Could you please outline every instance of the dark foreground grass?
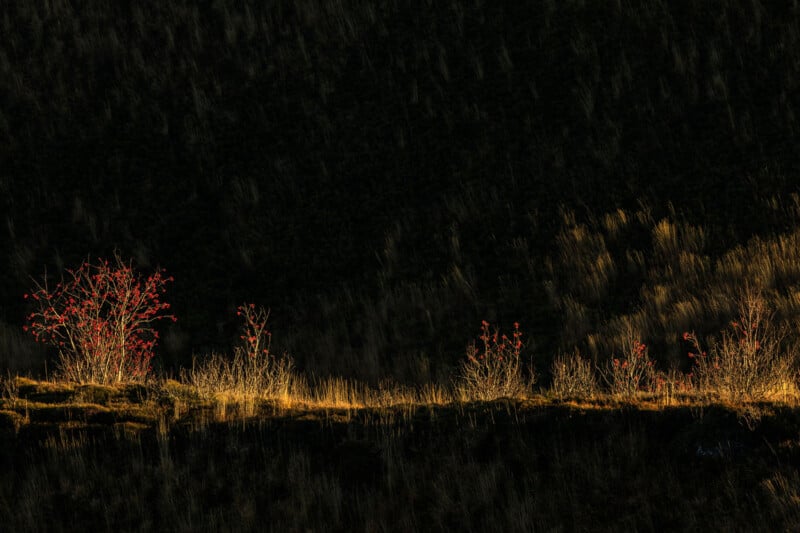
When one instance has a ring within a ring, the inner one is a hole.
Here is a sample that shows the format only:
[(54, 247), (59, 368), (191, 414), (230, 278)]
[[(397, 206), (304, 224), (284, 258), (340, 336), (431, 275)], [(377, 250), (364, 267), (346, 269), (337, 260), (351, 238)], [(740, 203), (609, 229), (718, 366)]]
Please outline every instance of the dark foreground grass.
[(536, 400), (426, 406), (402, 405), (377, 409), (297, 409), (266, 402), (244, 409), (179, 395), (179, 390), (85, 388), (68, 399), (29, 384), (3, 403), (0, 415), (0, 513), (5, 531), (167, 530), (172, 531), (620, 531), (710, 530), (725, 531), (797, 531), (800, 527), (800, 409), (776, 404), (742, 407), (693, 404), (669, 407), (613, 403), (582, 404)]

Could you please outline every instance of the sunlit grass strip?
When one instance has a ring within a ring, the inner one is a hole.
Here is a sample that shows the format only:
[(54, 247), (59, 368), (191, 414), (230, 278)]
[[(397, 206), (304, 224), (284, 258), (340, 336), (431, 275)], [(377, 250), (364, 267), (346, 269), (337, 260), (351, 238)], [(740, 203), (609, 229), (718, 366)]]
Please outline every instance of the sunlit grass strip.
[(445, 405), (454, 403), (456, 400), (453, 393), (449, 388), (430, 383), (415, 387), (395, 383), (385, 382), (378, 387), (371, 387), (357, 381), (339, 377), (331, 377), (312, 381), (314, 386), (308, 386), (308, 381), (301, 379), (297, 381), (303, 385), (296, 389), (296, 394), (289, 403), (293, 405), (302, 405), (308, 408), (338, 408), (349, 409), (390, 407), (404, 405)]

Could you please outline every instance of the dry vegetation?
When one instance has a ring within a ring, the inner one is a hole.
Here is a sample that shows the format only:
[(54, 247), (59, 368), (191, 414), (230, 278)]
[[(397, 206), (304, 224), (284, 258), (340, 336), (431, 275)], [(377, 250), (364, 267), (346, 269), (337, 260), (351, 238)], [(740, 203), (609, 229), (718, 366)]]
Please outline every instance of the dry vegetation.
[[(0, 3), (0, 127), (1, 299), (0, 368), (7, 373), (0, 402), (0, 528), (15, 531), (104, 530), (257, 531), (527, 531), (800, 531), (798, 333), (800, 329), (800, 198), (797, 187), (800, 10), (762, 3), (576, 2), (314, 2), (105, 2), (82, 10), (68, 0)], [(20, 331), (21, 288), (46, 263), (51, 273), (92, 250), (128, 249), (138, 265), (174, 264), (177, 325), (165, 332), (155, 377), (111, 385), (67, 382), (96, 379), (82, 354), (59, 368)], [(264, 350), (266, 315), (255, 314), (258, 332), (230, 354), (232, 301), (244, 295), (277, 309), (276, 351)], [(506, 339), (481, 319), (516, 331)]]
[[(652, 230), (654, 263), (632, 250), (611, 252), (602, 242), (623, 236), (625, 224), (648, 219), (618, 211), (604, 218), (593, 238), (588, 227), (565, 233), (553, 263), (553, 297), (565, 318), (562, 341), (575, 347), (550, 360), (536, 356), (517, 323), (509, 335), (485, 322), (448, 376), (409, 383), (384, 378), (375, 385), (342, 376), (315, 376), (295, 367), (290, 355), (271, 352), (266, 310), (244, 306), (243, 343), (232, 352), (201, 357), (175, 381), (156, 376), (141, 383), (111, 386), (7, 377), (0, 406), (0, 437), (6, 445), (0, 488), (0, 511), (14, 531), (73, 530), (105, 524), (108, 529), (145, 530), (379, 530), (462, 529), (508, 531), (593, 529), (598, 531), (688, 529), (775, 531), (800, 528), (797, 428), (800, 424), (795, 291), (793, 234), (754, 242), (722, 254), (715, 263), (703, 255), (703, 231), (662, 220)], [(616, 289), (619, 257), (642, 279), (638, 311), (598, 321), (602, 301)], [(608, 272), (566, 282), (556, 274), (590, 266)], [(373, 351), (386, 342), (376, 322), (371, 339)], [(343, 359), (343, 369), (357, 363)]]
[[(15, 531), (70, 530), (105, 524), (108, 529), (237, 530), (275, 529), (356, 530), (462, 529), (516, 531), (538, 529), (619, 530), (700, 529), (792, 530), (800, 526), (797, 428), (800, 424), (796, 315), (798, 310), (795, 234), (780, 235), (721, 253), (715, 262), (705, 255), (702, 229), (661, 219), (652, 228), (653, 248), (646, 254), (614, 244), (631, 224), (649, 225), (648, 217), (619, 210), (603, 218), (593, 230), (580, 225), (562, 232), (559, 251), (551, 257), (551, 297), (565, 321), (560, 344), (573, 348), (551, 359), (540, 355), (517, 323), (508, 335), (485, 321), (448, 375), (442, 366), (434, 379), (423, 359), (415, 381), (381, 380), (374, 384), (329, 372), (319, 377), (296, 367), (290, 354), (271, 352), (266, 310), (252, 306), (239, 308), (246, 319), (239, 345), (231, 353), (202, 356), (175, 381), (156, 376), (139, 383), (108, 385), (10, 377), (4, 380), (0, 412), (0, 436), (7, 445), (0, 494), (0, 510)], [(602, 318), (603, 301), (620, 288), (622, 268), (641, 282), (635, 311)], [(375, 376), (381, 376), (379, 351), (391, 337), (384, 327), (389, 301), (365, 328)], [(340, 353), (343, 371), (365, 361)], [(334, 350), (335, 335), (316, 337)], [(563, 272), (593, 273), (584, 278), (564, 278)]]
[(207, 398), (190, 385), (173, 381), (129, 386), (71, 385), (18, 378), (6, 381), (6, 393), (0, 404), (0, 437), (5, 442), (0, 477), (0, 513), (13, 531), (68, 531), (85, 529), (206, 531), (235, 530), (397, 531), (455, 529), (490, 531), (524, 531), (554, 529), (607, 531), (704, 529), (767, 531), (796, 529), (800, 524), (796, 501), (800, 486), (796, 468), (800, 457), (796, 436), (800, 413), (795, 403), (716, 404), (696, 396), (658, 407), (658, 398), (644, 394), (631, 401), (600, 394), (592, 400), (550, 400), (544, 397), (464, 403), (434, 392), (371, 389), (339, 379), (317, 383), (313, 393), (300, 388), (290, 402), (226, 395)]
[(510, 338), (484, 322), (478, 344), (469, 343), (462, 365), (453, 382), (412, 387), (387, 380), (376, 387), (345, 378), (309, 378), (292, 368), (289, 357), (237, 348), (232, 358), (213, 354), (175, 381), (156, 378), (137, 384), (101, 385), (5, 378), (0, 406), (0, 437), (5, 442), (0, 488), (0, 512), (14, 531), (71, 531), (104, 524), (107, 529), (205, 531), (220, 530), (379, 530), (462, 529), (488, 531), (712, 529), (766, 531), (796, 529), (800, 524), (797, 510), (800, 412), (795, 351), (760, 292), (747, 289), (739, 299), (739, 316), (706, 353), (693, 333), (685, 334), (694, 347), (692, 372), (660, 371), (645, 346), (631, 334), (624, 350), (596, 367), (577, 351), (554, 358), (549, 385), (535, 389), (532, 370), (520, 360), (522, 334), (516, 326)]

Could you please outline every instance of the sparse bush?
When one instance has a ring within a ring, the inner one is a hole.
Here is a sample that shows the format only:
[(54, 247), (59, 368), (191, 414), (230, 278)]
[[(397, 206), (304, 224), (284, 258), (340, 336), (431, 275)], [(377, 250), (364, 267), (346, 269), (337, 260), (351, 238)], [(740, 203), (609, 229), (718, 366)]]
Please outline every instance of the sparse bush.
[(700, 390), (709, 393), (715, 393), (734, 402), (765, 400), (794, 386), (797, 357), (796, 347), (788, 343), (789, 330), (786, 324), (774, 325), (774, 315), (760, 292), (747, 288), (739, 300), (739, 318), (731, 322), (729, 330), (722, 332), (722, 339), (711, 346), (710, 354), (702, 350), (695, 333), (684, 333), (684, 339), (695, 347), (689, 355), (694, 361), (694, 376)]
[(620, 358), (612, 357), (605, 366), (600, 368), (601, 375), (612, 394), (628, 399), (634, 398), (639, 392), (652, 390), (655, 376), (654, 362), (649, 358), (647, 346), (631, 336), (626, 339), (624, 349), (625, 357)]
[(551, 369), (553, 382), (551, 388), (552, 393), (560, 399), (571, 398), (587, 398), (593, 396), (597, 390), (597, 384), (591, 362), (576, 351), (570, 355), (562, 354), (555, 358), (552, 364)]
[(496, 330), (490, 334), (490, 324), (486, 321), (482, 321), (482, 332), (480, 338), (482, 349), (473, 342), (467, 348), (467, 357), (461, 364), (459, 380), (456, 388), (461, 397), (468, 400), (488, 401), (503, 397), (520, 397), (530, 390), (534, 380), (533, 372), (526, 382), (520, 360), (520, 355), (523, 345), (518, 322), (514, 324), (514, 332), (510, 338)]
[(176, 317), (162, 313), (171, 307), (161, 300), (167, 282), (174, 281), (160, 270), (145, 279), (134, 273), (131, 266), (116, 256), (114, 265), (101, 258), (96, 265), (86, 261), (76, 270), (67, 270), (69, 278), (58, 283), (51, 292), (46, 283), (36, 285), (36, 291), (24, 297), (33, 301), (37, 309), (27, 317), (28, 323), (22, 328), (34, 336), (37, 341), (56, 346), (59, 356), (59, 375), (70, 381), (104, 384), (143, 380), (151, 369), (150, 364), (159, 336), (153, 325), (156, 320)]
[(241, 338), (243, 344), (234, 348), (233, 358), (229, 359), (218, 354), (213, 354), (187, 372), (183, 372), (183, 380), (197, 388), (200, 393), (205, 395), (226, 394), (237, 396), (272, 398), (287, 398), (293, 381), (293, 361), (286, 355), (277, 358), (270, 350), (271, 334), (266, 328), (269, 312), (252, 304), (239, 306), (237, 313), (244, 321)]
[(695, 389), (691, 374), (687, 375), (679, 370), (673, 368), (666, 372), (662, 371), (654, 372), (650, 389), (660, 401), (668, 405), (679, 396), (686, 396), (693, 393)]

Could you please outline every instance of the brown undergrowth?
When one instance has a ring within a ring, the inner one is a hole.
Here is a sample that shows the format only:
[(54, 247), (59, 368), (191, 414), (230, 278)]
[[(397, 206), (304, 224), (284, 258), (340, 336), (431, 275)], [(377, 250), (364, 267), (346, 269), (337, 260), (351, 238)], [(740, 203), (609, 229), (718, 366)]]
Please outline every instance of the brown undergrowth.
[(800, 408), (780, 402), (735, 405), (710, 402), (707, 397), (684, 396), (667, 405), (653, 394), (631, 398), (602, 394), (583, 400), (533, 395), (529, 398), (474, 402), (424, 403), (421, 397), (399, 397), (392, 403), (376, 389), (350, 387), (346, 403), (343, 382), (328, 384), (339, 391), (339, 403), (321, 398), (289, 404), (273, 400), (208, 399), (186, 384), (170, 381), (134, 387), (75, 386), (16, 378), (9, 384), (0, 408), (0, 480), (0, 512), (14, 531), (69, 531), (90, 527), (113, 530), (297, 530), (336, 531), (467, 529), (495, 531), (566, 530), (606, 531), (671, 529), (792, 530), (800, 526), (797, 510)]

